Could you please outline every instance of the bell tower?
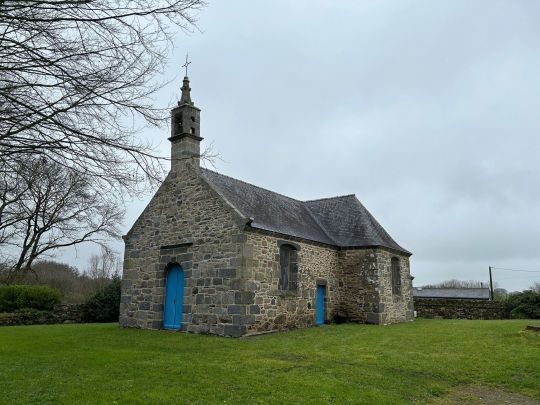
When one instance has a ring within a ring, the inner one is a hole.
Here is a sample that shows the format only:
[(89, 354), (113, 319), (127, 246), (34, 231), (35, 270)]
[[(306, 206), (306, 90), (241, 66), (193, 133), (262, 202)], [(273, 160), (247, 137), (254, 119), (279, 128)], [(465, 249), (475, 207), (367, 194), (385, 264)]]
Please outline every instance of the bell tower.
[(200, 161), (200, 143), (203, 139), (200, 135), (200, 109), (195, 106), (191, 99), (189, 81), (187, 74), (187, 65), (186, 68), (186, 75), (183, 80), (181, 99), (176, 107), (171, 110), (171, 135), (169, 139), (171, 143), (171, 170), (174, 170), (181, 162), (190, 161), (195, 167), (199, 167)]

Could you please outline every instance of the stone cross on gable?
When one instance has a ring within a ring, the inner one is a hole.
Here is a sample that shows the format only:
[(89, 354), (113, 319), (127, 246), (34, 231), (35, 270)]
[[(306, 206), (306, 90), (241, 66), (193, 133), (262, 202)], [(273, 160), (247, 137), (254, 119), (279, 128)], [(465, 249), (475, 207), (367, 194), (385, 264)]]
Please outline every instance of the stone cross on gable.
[(188, 54), (186, 54), (186, 57), (185, 64), (181, 66), (184, 67), (185, 67), (185, 75), (187, 78), (188, 74), (188, 67), (191, 63), (192, 62), (188, 61)]

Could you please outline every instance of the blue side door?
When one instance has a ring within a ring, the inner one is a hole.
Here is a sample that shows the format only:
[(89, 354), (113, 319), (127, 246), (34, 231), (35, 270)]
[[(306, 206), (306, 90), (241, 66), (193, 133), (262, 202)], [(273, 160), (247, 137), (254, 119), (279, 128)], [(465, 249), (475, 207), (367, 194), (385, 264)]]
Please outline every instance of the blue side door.
[(317, 294), (316, 315), (316, 324), (319, 325), (323, 325), (324, 323), (324, 290), (325, 286), (319, 285), (317, 287)]
[(164, 328), (169, 329), (179, 329), (182, 318), (183, 293), (184, 285), (184, 276), (182, 268), (177, 264), (168, 271), (166, 278), (164, 310)]

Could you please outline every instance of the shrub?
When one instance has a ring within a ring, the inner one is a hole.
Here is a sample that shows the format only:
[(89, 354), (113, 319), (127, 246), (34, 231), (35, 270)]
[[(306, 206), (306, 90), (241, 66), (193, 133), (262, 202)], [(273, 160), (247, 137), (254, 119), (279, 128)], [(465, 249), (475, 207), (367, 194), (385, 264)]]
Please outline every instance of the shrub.
[(540, 292), (528, 291), (522, 291), (524, 292), (513, 293), (509, 294), (506, 303), (506, 310), (510, 317), (517, 318), (540, 319)]
[(61, 299), (61, 295), (58, 290), (47, 286), (33, 285), (8, 285), (6, 286), (0, 286), (0, 312), (11, 312), (28, 308), (39, 310), (49, 311), (53, 309), (54, 305), (60, 303)]
[(81, 312), (83, 321), (88, 322), (117, 322), (119, 318), (119, 313), (121, 289), (121, 282), (119, 277), (114, 277), (110, 283), (87, 300), (81, 307)]

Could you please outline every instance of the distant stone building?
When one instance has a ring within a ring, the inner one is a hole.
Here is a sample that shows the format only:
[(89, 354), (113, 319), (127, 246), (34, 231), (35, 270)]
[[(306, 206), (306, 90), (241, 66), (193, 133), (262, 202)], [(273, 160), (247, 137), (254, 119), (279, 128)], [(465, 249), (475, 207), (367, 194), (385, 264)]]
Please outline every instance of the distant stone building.
[(171, 146), (172, 166), (169, 174), (151, 201), (124, 238), (125, 246), (120, 322), (121, 326), (156, 329), (165, 328), (230, 336), (240, 336), (249, 333), (318, 325), (334, 320), (346, 320), (381, 324), (413, 320), (413, 304), (409, 260), (411, 254), (396, 243), (358, 200), (352, 195), (308, 201), (299, 201), (200, 167), (200, 110), (191, 102), (189, 80), (184, 77), (181, 100), (171, 113)]
[(413, 287), (413, 298), (430, 299), (462, 299), (485, 300), (490, 300), (490, 292), (489, 288), (448, 288), (428, 287), (430, 288), (422, 287)]

